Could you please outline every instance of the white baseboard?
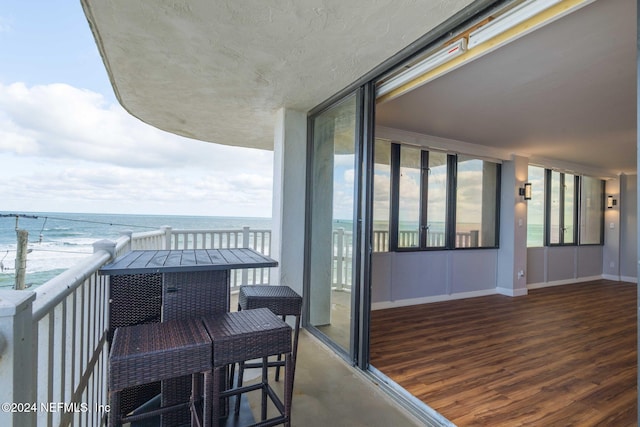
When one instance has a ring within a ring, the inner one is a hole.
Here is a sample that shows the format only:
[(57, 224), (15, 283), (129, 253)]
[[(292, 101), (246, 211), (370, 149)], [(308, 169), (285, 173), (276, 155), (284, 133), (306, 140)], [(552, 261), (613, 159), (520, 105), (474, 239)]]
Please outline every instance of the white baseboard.
[[(570, 279), (547, 282), (535, 283), (531, 284), (527, 284), (527, 289), (536, 289), (548, 287), (579, 283), (604, 279), (608, 278), (603, 275), (596, 276), (584, 277)], [(619, 281), (619, 279), (616, 275), (616, 278), (609, 279)]]
[(446, 301), (478, 297), (498, 294), (513, 297), (523, 296), (527, 295), (529, 289), (534, 289), (580, 283), (604, 279), (608, 280), (634, 283), (638, 283), (637, 278), (606, 275), (594, 276), (540, 283), (527, 284), (527, 288), (517, 289), (499, 288), (476, 291), (457, 293), (453, 294), (414, 298), (392, 301), (387, 301), (372, 303), (371, 310), (377, 310), (423, 304)]
[(425, 297), (407, 299), (392, 301), (388, 301), (373, 303), (371, 309), (376, 310), (400, 307), (430, 303), (461, 299), (471, 298), (490, 295), (494, 295), (498, 293), (496, 289), (489, 289), (486, 290), (466, 292), (444, 295), (440, 295)]
[(528, 289), (526, 288), (515, 289), (503, 288), (499, 287), (497, 288), (496, 289), (497, 293), (503, 295), (513, 297), (524, 296), (528, 294)]
[(615, 281), (619, 281), (631, 283), (638, 283), (638, 277), (623, 276), (604, 274), (602, 276), (603, 279)]

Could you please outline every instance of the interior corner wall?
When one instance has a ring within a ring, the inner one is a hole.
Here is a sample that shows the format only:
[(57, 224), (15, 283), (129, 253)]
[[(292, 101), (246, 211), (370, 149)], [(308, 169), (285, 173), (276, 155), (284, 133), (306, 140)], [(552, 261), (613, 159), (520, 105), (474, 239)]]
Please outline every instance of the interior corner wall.
[(500, 293), (511, 296), (523, 295), (527, 293), (526, 283), (527, 259), (526, 243), (527, 235), (527, 203), (519, 193), (519, 189), (524, 187), (528, 174), (528, 158), (513, 155), (512, 160), (502, 162), (500, 210), (500, 241), (498, 253), (497, 288)]
[(276, 284), (287, 285), (302, 295), (303, 289), (304, 268), (301, 256), (304, 252), (305, 224), (306, 143), (307, 127), (307, 117), (305, 113), (281, 108), (276, 115), (274, 135), (274, 163), (273, 186), (272, 221), (271, 254), (279, 263), (275, 280)]
[[(621, 239), (620, 230), (620, 204), (611, 208), (605, 208), (604, 217), (604, 235), (603, 258), (603, 265), (602, 276), (607, 279), (612, 280), (621, 280), (620, 261), (620, 243)], [(620, 201), (620, 178), (611, 179), (606, 182), (605, 197), (610, 196)]]
[(621, 175), (620, 180), (620, 198), (618, 204), (620, 208), (620, 272), (621, 280), (631, 282), (637, 282), (638, 262), (638, 246), (637, 205), (637, 175)]

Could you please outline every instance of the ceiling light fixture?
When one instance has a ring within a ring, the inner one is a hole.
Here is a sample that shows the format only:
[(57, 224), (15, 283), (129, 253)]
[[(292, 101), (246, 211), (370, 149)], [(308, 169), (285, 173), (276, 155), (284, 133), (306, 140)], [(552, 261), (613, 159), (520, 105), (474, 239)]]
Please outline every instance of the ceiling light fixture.
[(466, 39), (462, 38), (421, 61), (387, 81), (381, 84), (377, 90), (377, 97), (385, 95), (403, 85), (447, 62), (463, 54), (467, 49)]
[(469, 34), (468, 48), (470, 49), (498, 35), (519, 24), (545, 10), (561, 2), (563, 0), (530, 0), (524, 2), (518, 6), (509, 11), (477, 29)]

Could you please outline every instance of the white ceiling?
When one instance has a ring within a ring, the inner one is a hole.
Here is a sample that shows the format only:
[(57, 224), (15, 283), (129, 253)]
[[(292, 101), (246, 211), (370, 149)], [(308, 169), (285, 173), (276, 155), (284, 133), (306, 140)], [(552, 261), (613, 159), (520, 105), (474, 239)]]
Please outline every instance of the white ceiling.
[(280, 108), (285, 107), (306, 112), (347, 86), (469, 4), (472, 0), (298, 0), (262, 0), (253, 2), (234, 0), (81, 0), (118, 99), (130, 113), (153, 126), (188, 137), (224, 144), (270, 149), (273, 145), (274, 113)]
[(636, 173), (636, 0), (599, 0), (567, 16), (394, 100), (378, 105), (376, 115), (378, 125), (494, 147), (535, 158), (566, 161), (614, 173)]

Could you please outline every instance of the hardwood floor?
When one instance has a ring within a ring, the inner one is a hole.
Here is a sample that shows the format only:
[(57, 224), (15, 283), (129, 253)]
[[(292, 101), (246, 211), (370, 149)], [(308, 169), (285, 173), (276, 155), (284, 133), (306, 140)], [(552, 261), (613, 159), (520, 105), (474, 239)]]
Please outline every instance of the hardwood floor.
[(636, 284), (600, 281), (530, 290), (528, 296), (513, 298), (499, 295), (373, 311), (371, 325), (371, 364), (458, 426), (632, 426), (637, 426), (637, 309)]

